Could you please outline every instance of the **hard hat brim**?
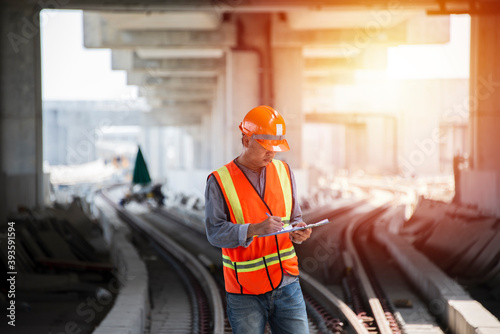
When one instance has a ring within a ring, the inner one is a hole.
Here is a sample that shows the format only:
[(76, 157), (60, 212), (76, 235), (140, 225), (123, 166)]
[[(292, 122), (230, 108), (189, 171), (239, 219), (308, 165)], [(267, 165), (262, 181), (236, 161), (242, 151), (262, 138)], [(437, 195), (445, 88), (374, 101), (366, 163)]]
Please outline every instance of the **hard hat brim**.
[(259, 144), (267, 150), (269, 151), (278, 152), (284, 152), (289, 150), (290, 149), (288, 143), (286, 139), (280, 140), (271, 140), (255, 139)]

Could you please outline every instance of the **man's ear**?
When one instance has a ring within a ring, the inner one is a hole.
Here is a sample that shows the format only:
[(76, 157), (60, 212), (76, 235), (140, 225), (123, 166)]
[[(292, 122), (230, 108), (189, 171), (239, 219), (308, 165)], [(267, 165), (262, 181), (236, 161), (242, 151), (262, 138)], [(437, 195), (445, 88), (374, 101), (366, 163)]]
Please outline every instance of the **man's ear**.
[(250, 140), (250, 137), (249, 137), (245, 135), (243, 135), (242, 138), (242, 143), (244, 147), (248, 148)]

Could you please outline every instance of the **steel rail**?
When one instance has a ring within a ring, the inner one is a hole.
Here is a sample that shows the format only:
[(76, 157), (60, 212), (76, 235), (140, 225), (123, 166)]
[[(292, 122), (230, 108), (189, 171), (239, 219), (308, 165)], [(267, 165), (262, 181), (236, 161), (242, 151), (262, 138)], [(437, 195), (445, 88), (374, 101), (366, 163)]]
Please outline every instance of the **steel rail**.
[(219, 334), (224, 332), (224, 309), (218, 287), (210, 272), (191, 254), (185, 250), (174, 241), (152, 225), (147, 223), (126, 211), (108, 197), (105, 190), (101, 190), (101, 197), (116, 210), (118, 215), (135, 227), (147, 234), (154, 242), (171, 254), (188, 268), (191, 273), (198, 281), (209, 301), (209, 307), (212, 315), (213, 331), (214, 334)]
[[(320, 329), (342, 326), (342, 323), (331, 314), (325, 318), (325, 311), (330, 312), (334, 309), (343, 314), (344, 317), (350, 324), (357, 334), (371, 334), (360, 321), (359, 317), (354, 313), (352, 309), (320, 283), (315, 280), (309, 275), (301, 270), (300, 276), (302, 285), (306, 288), (309, 293), (310, 297), (320, 304), (323, 311), (313, 310), (318, 312), (319, 319), (313, 317), (313, 321), (318, 327), (320, 332), (324, 332)], [(329, 213), (322, 214), (331, 218), (336, 218), (340, 216), (345, 215), (351, 211), (366, 203), (368, 199), (363, 199), (333, 210)], [(160, 208), (152, 206), (148, 206), (150, 210), (154, 213), (164, 217), (182, 225), (186, 228), (192, 229), (195, 227), (190, 224), (185, 225), (184, 218)], [(308, 296), (305, 293), (305, 298)], [(314, 309), (316, 307), (310, 306)]]
[[(308, 287), (308, 291), (303, 294), (306, 301), (306, 306), (310, 320), (314, 324), (318, 327), (318, 332), (323, 333), (335, 332), (335, 329), (342, 328), (343, 326), (342, 322), (334, 317), (331, 310), (336, 308), (347, 319), (353, 328), (359, 329), (358, 334), (369, 334), (363, 326), (359, 324), (359, 319), (351, 309), (337, 297), (330, 292), (318, 282), (313, 280), (311, 276), (300, 271), (301, 284)], [(150, 210), (154, 213), (164, 217), (186, 228), (199, 232), (192, 224), (186, 224), (184, 218), (170, 212), (162, 208), (158, 208), (154, 206), (149, 206)], [(324, 213), (322, 216), (331, 218), (335, 218), (347, 214), (351, 211), (366, 203), (366, 198), (332, 210), (328, 213)], [(319, 294), (325, 291), (329, 297), (324, 297)], [(350, 312), (346, 316), (344, 312)]]
[(354, 231), (360, 224), (374, 218), (389, 209), (394, 203), (393, 201), (373, 210), (367, 214), (361, 216), (352, 223), (347, 228), (345, 237), (347, 250), (351, 254), (354, 264), (354, 269), (367, 299), (378, 327), (378, 333), (383, 334), (392, 334), (393, 332), (386, 317), (385, 312), (379, 299), (378, 298), (374, 288), (371, 283), (368, 275), (364, 267), (361, 259), (354, 244)]
[(303, 271), (301, 271), (299, 275), (300, 276), (301, 284), (306, 290), (311, 292), (315, 297), (317, 299), (321, 299), (320, 301), (325, 308), (330, 309), (336, 309), (343, 314), (346, 319), (352, 327), (356, 332), (358, 334), (369, 334), (368, 330), (363, 326), (358, 317), (349, 306), (345, 303), (333, 293), (326, 288), (326, 287), (311, 276)]
[[(310, 275), (301, 270), (299, 275), (301, 284), (304, 289), (304, 294), (306, 298), (308, 294), (312, 298), (325, 310), (331, 313), (335, 313), (333, 310), (342, 315), (345, 321), (349, 323), (351, 328), (358, 334), (371, 334), (363, 324), (357, 314), (345, 303), (325, 286)], [(329, 212), (322, 213), (321, 215), (316, 215), (315, 219), (319, 219), (327, 217), (330, 219), (336, 219), (347, 214), (363, 205), (367, 202), (367, 199), (363, 199), (353, 203), (334, 209)], [(330, 321), (325, 319), (326, 326), (330, 328)]]

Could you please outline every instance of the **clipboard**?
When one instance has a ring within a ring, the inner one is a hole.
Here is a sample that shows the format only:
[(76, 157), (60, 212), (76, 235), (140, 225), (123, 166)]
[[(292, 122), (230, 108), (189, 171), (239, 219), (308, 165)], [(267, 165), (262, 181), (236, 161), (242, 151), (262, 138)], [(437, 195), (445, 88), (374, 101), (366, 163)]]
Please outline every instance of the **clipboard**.
[(309, 224), (305, 226), (295, 227), (289, 226), (279, 231), (273, 233), (262, 235), (257, 236), (259, 237), (263, 237), (281, 234), (284, 233), (288, 233), (300, 230), (321, 226), (326, 224), (331, 223), (328, 219), (325, 219), (313, 224)]

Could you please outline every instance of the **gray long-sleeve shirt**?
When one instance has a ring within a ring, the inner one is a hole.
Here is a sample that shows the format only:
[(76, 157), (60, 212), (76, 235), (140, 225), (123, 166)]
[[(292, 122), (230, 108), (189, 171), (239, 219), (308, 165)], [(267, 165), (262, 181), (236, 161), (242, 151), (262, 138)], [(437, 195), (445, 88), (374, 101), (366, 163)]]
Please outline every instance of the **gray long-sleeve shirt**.
[[(214, 246), (222, 248), (234, 248), (240, 246), (248, 247), (253, 240), (253, 237), (247, 238), (247, 233), (249, 224), (233, 224), (230, 220), (226, 213), (226, 203), (223, 195), (215, 177), (210, 177), (207, 182), (205, 193), (205, 221), (207, 237), (208, 241)], [(255, 188), (262, 198), (266, 178), (265, 168), (262, 168), (260, 173), (253, 171), (235, 161), (236, 165), (240, 168)], [(302, 222), (302, 213), (296, 197), (296, 188), (294, 174), (290, 168), (292, 188), (293, 202), (290, 223), (298, 222)]]

